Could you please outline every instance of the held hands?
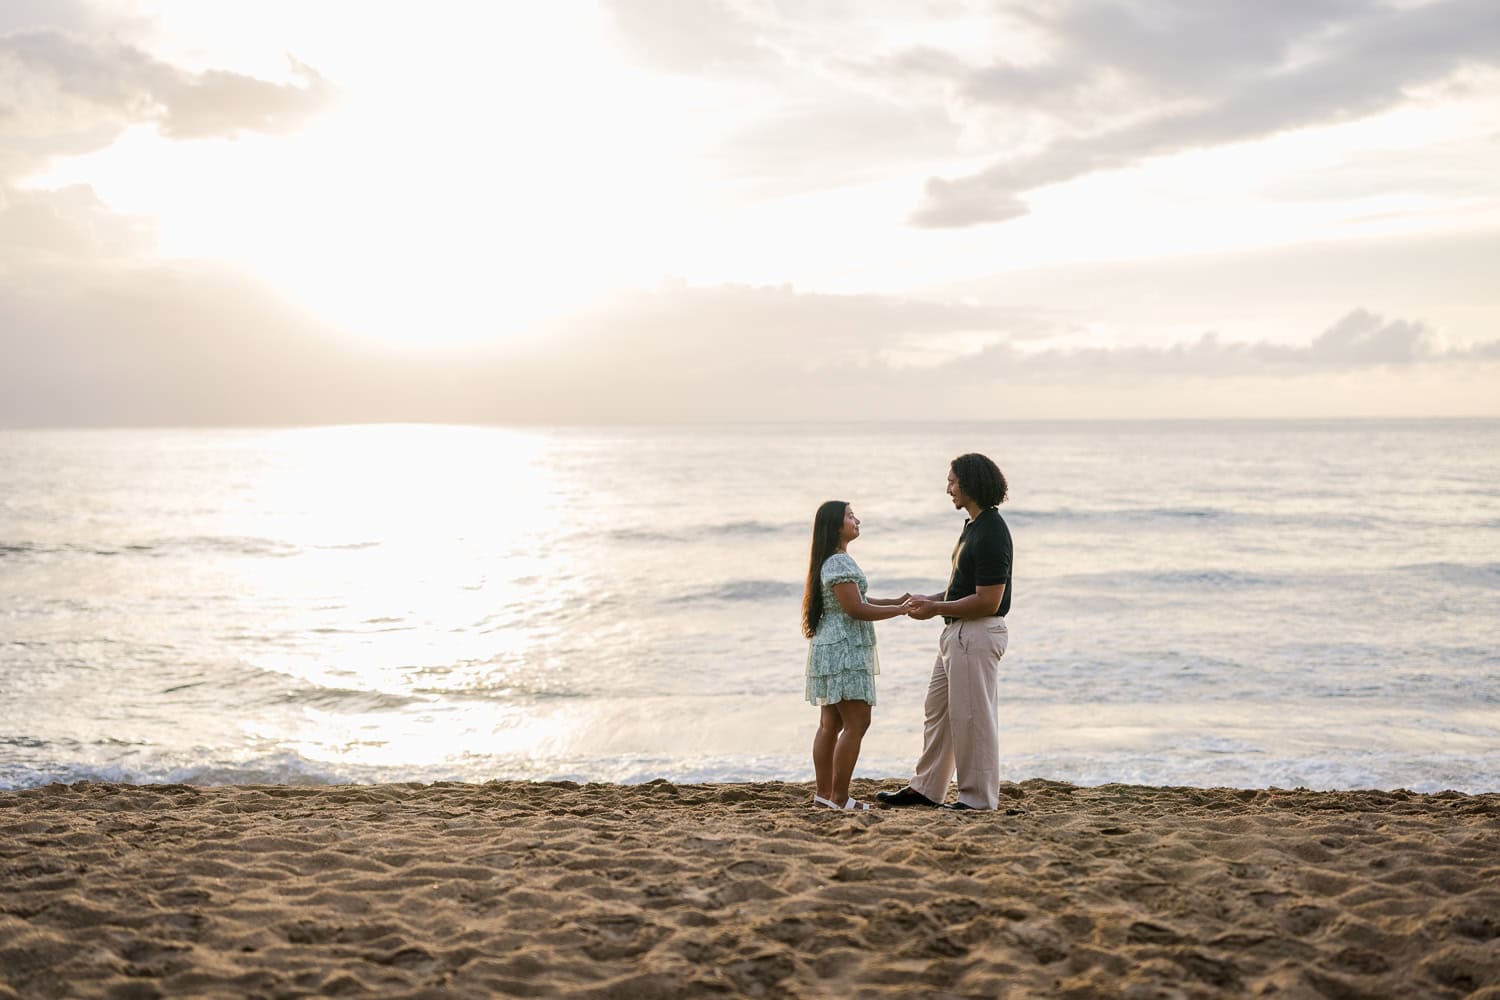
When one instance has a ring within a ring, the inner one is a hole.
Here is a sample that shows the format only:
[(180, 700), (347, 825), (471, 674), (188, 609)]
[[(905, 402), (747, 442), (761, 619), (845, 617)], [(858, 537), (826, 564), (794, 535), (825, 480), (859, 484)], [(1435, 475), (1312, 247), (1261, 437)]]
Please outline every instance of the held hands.
[(887, 601), (878, 602), (891, 609), (892, 613), (891, 617), (897, 617), (904, 616), (923, 621), (931, 619), (937, 615), (937, 602), (926, 596), (906, 593), (897, 598)]
[(928, 620), (936, 615), (936, 602), (924, 597), (908, 595), (908, 599), (905, 603), (908, 616), (914, 619), (923, 621)]

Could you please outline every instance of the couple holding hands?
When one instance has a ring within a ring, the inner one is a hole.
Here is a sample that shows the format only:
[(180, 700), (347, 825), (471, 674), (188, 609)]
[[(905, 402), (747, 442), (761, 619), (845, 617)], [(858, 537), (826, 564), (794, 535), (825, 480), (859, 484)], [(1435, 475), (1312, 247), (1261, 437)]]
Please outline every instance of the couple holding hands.
[(953, 552), (951, 574), (944, 593), (884, 599), (866, 598), (867, 581), (846, 548), (860, 533), (860, 522), (847, 502), (830, 500), (819, 507), (814, 521), (809, 570), (803, 602), (803, 634), (810, 639), (806, 699), (821, 709), (813, 747), (817, 808), (868, 810), (872, 805), (850, 797), (849, 786), (875, 701), (874, 676), (879, 671), (873, 623), (904, 615), (921, 621), (941, 616), (945, 623), (924, 706), (924, 744), (909, 785), (899, 791), (877, 793), (885, 807), (940, 806), (956, 771), (959, 797), (942, 808), (961, 810), (996, 809), (999, 800), (998, 667), (1007, 645), (1006, 615), (1011, 602), (1012, 539), (996, 507), (1007, 499), (1007, 482), (997, 465), (983, 454), (968, 453), (951, 461), (946, 490), (955, 507), (969, 515)]

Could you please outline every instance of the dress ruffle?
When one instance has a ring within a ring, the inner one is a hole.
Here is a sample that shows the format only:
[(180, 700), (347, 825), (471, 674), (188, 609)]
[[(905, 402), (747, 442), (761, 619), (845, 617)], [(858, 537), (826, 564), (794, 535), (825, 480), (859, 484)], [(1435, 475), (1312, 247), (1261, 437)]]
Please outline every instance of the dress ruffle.
[(824, 677), (812, 676), (807, 677), (806, 698), (810, 703), (820, 706), (846, 701), (863, 701), (874, 707), (876, 703), (875, 687), (871, 675), (861, 672), (847, 672)]
[(874, 644), (864, 645), (851, 642), (810, 645), (806, 671), (809, 676), (827, 677), (847, 672), (856, 671), (873, 675), (878, 673), (878, 658)]
[(855, 645), (851, 642), (810, 646), (806, 674), (806, 699), (814, 705), (824, 705), (846, 700), (859, 700), (875, 705), (874, 676), (879, 673), (878, 655), (874, 646)]

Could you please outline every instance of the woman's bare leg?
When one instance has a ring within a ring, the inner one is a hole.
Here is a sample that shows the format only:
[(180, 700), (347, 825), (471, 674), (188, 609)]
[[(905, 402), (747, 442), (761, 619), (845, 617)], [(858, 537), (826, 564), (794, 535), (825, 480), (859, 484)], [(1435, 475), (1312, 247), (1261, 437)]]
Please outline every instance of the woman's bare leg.
[(843, 724), (833, 751), (832, 764), (831, 799), (842, 806), (849, 799), (849, 786), (860, 752), (862, 739), (871, 724), (871, 707), (867, 702), (850, 700), (834, 705)]
[[(834, 764), (835, 750), (843, 724), (838, 705), (823, 705), (820, 711), (819, 725), (813, 743), (812, 755), (815, 770), (816, 794), (824, 798), (831, 798), (834, 784)], [(844, 799), (837, 799), (838, 803), (842, 806)]]

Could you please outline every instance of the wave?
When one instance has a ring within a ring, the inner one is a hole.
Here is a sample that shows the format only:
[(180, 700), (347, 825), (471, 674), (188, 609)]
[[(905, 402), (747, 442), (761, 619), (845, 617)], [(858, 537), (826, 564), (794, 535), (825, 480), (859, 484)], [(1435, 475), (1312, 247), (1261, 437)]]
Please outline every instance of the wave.
[(632, 543), (639, 542), (656, 544), (663, 543), (685, 543), (691, 540), (687, 535), (651, 530), (631, 528), (609, 530), (605, 536), (614, 541)]
[(322, 687), (302, 687), (284, 691), (267, 700), (268, 703), (312, 708), (327, 712), (352, 714), (396, 711), (411, 705), (431, 701), (429, 697), (395, 694), (376, 690)]
[[(1131, 571), (1068, 574), (1035, 580), (1032, 585), (1039, 588), (1059, 585), (1084, 589), (1108, 588), (1112, 590), (1129, 590), (1133, 588), (1244, 590), (1270, 587), (1339, 589), (1347, 586), (1350, 580), (1366, 581), (1369, 573), (1351, 569), (1345, 572), (1279, 572), (1274, 575), (1206, 567), (1194, 569)], [(1431, 582), (1462, 588), (1500, 589), (1500, 563), (1461, 564), (1441, 562), (1400, 565), (1392, 568), (1391, 572), (1411, 574)]]
[(1487, 589), (1500, 589), (1500, 563), (1463, 564), (1444, 562), (1403, 565), (1398, 570), (1421, 576), (1433, 581), (1464, 587), (1475, 587)]
[(774, 534), (801, 528), (800, 523), (795, 525), (787, 523), (774, 524), (755, 520), (749, 520), (708, 527), (704, 530), (707, 534), (756, 535)]
[(420, 693), (394, 692), (368, 688), (350, 688), (315, 683), (294, 675), (244, 662), (238, 662), (181, 671), (161, 678), (163, 686), (155, 689), (155, 698), (162, 707), (177, 706), (190, 711), (201, 702), (210, 702), (212, 710), (218, 710), (226, 701), (252, 709), (264, 706), (279, 708), (310, 708), (333, 714), (356, 714), (398, 711), (409, 706), (428, 703), (433, 699)]
[[(638, 785), (664, 781), (672, 783), (806, 782), (809, 774), (802, 756), (694, 754), (690, 757), (656, 754), (542, 758), (531, 755), (467, 755), (461, 760), (418, 766), (349, 764), (314, 760), (287, 751), (242, 759), (215, 758), (194, 761), (182, 754), (125, 764), (56, 763), (0, 763), (0, 790), (25, 789), (57, 783), (100, 782), (136, 784), (314, 786), (411, 782), (566, 781)], [(1251, 743), (1208, 739), (1168, 752), (1054, 753), (1002, 754), (1000, 775), (1003, 781), (1052, 780), (1088, 787), (1120, 784), (1158, 787), (1404, 791), (1430, 793), (1452, 790), (1474, 795), (1500, 791), (1500, 773), (1493, 758), (1484, 754), (1336, 752), (1312, 755), (1283, 755)], [(910, 760), (872, 755), (861, 761), (862, 776), (878, 780), (904, 781)]]
[(1102, 587), (1123, 592), (1143, 588), (1236, 590), (1286, 585), (1289, 578), (1286, 574), (1271, 576), (1240, 571), (1202, 568), (1198, 569), (1144, 571), (1118, 571), (1064, 575), (1041, 582), (1089, 588)]
[(54, 762), (0, 765), (0, 789), (22, 789), (52, 784), (95, 782), (141, 784), (248, 785), (324, 785), (406, 780), (399, 769), (391, 769), (388, 774), (377, 768), (345, 767), (311, 760), (289, 752), (236, 761), (224, 759), (189, 761), (177, 755), (127, 764)]
[[(776, 580), (758, 580), (753, 579), (727, 582), (718, 586), (695, 592), (687, 596), (687, 601), (754, 601), (778, 599), (800, 599), (803, 589), (802, 583)], [(673, 600), (682, 600), (674, 596)]]
[(689, 544), (721, 536), (758, 537), (785, 534), (806, 529), (806, 524), (783, 522), (778, 523), (756, 520), (746, 520), (736, 522), (691, 526), (675, 531), (658, 528), (629, 527), (613, 529), (604, 534), (612, 541), (631, 543), (662, 544)]
[(110, 544), (71, 542), (51, 543), (27, 541), (0, 542), (0, 558), (55, 555), (120, 556), (137, 556), (158, 558), (169, 555), (193, 554), (240, 555), (274, 558), (293, 557), (302, 551), (301, 547), (292, 543), (265, 538), (230, 536), (186, 536), (153, 539), (148, 541)]
[(1246, 514), (1209, 507), (1161, 507), (1094, 509), (1063, 508), (1035, 509), (1013, 508), (1004, 511), (1006, 518), (1021, 523), (1032, 521), (1120, 521), (1133, 522), (1159, 520), (1200, 522), (1214, 521), (1221, 522), (1248, 518)]
[[(801, 601), (804, 585), (802, 581), (747, 579), (731, 581), (695, 592), (684, 597), (673, 595), (671, 601), (690, 601), (748, 602), (761, 601)], [(877, 596), (897, 596), (904, 592), (926, 591), (944, 586), (944, 581), (928, 579), (882, 579), (872, 582), (872, 592)]]
[(1341, 790), (1403, 790), (1427, 794), (1451, 789), (1473, 795), (1500, 791), (1500, 773), (1492, 757), (1466, 754), (1337, 752), (1324, 755), (1288, 756), (1247, 748), (1243, 750), (1190, 746), (1173, 753), (1154, 753), (1091, 755), (1020, 755), (1002, 759), (1002, 779), (1042, 778), (1087, 786), (1122, 784), (1162, 787)]
[(146, 785), (270, 785), (295, 786), (360, 785), (409, 782), (566, 781), (582, 782), (600, 781), (631, 785), (665, 781), (684, 783), (802, 780), (803, 760), (776, 756), (694, 755), (690, 760), (655, 754), (617, 755), (544, 759), (530, 754), (497, 756), (468, 754), (462, 760), (428, 765), (358, 765), (313, 760), (291, 751), (237, 760), (220, 758), (200, 761), (185, 760), (182, 754), (126, 764), (78, 763), (0, 764), (0, 790), (26, 789), (48, 785), (88, 782)]

